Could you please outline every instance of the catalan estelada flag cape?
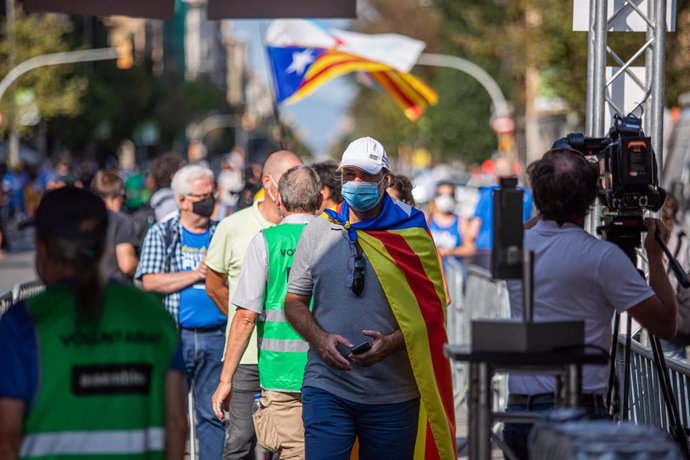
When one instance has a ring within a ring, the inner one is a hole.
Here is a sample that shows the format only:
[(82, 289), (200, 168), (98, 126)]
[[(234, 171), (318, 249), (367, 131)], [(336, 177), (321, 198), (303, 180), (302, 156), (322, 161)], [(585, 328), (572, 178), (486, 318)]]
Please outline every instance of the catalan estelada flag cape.
[(395, 201), (385, 194), (382, 211), (376, 218), (352, 224), (347, 221), (349, 214), (347, 203), (343, 202), (338, 210), (324, 210), (331, 221), (345, 226), (351, 239), (359, 243), (380, 281), (404, 337), (407, 350), (421, 398), (420, 413), (414, 459), (456, 459), (454, 403), (449, 360), (444, 356), (443, 347), (447, 340), (445, 324), (446, 300), (441, 269), (435, 247), (422, 212), (399, 201)]
[(397, 34), (384, 34), (370, 35), (329, 28), (316, 21), (297, 19), (272, 21), (266, 32), (266, 44), (276, 89), (276, 99), (278, 103), (293, 103), (305, 98), (326, 83), (338, 77), (354, 72), (360, 72), (367, 76), (368, 83), (386, 94), (400, 107), (409, 119), (417, 120), (429, 105), (437, 104), (438, 94), (416, 76), (410, 73), (425, 45), (423, 42)]

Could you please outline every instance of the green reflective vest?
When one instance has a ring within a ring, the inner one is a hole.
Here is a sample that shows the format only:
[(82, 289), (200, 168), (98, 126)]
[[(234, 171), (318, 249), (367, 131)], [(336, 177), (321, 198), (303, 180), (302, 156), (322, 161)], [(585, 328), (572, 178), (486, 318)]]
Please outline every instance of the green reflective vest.
[(261, 387), (267, 390), (294, 392), (301, 392), (304, 370), (306, 365), (308, 345), (286, 320), (284, 313), (284, 302), (287, 292), (288, 277), (299, 238), (306, 224), (282, 224), (262, 230), (266, 243), (268, 258), (268, 272), (263, 314), (257, 322), (259, 379)]
[(35, 326), (39, 367), (38, 388), (24, 424), (24, 434), (19, 458), (34, 459), (164, 459), (166, 376), (179, 341), (173, 319), (164, 309), (159, 298), (130, 286), (107, 285), (101, 315), (95, 326), (76, 325), (73, 289), (53, 284), (43, 293), (27, 301), (27, 308)]

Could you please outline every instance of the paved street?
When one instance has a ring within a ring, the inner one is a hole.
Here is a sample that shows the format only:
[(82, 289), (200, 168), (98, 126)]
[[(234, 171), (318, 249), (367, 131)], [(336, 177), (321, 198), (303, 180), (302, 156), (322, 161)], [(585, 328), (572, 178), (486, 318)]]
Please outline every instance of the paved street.
[(34, 251), (25, 251), (13, 253), (6, 252), (4, 256), (0, 261), (0, 293), (11, 289), (17, 282), (30, 281), (36, 279), (34, 267)]

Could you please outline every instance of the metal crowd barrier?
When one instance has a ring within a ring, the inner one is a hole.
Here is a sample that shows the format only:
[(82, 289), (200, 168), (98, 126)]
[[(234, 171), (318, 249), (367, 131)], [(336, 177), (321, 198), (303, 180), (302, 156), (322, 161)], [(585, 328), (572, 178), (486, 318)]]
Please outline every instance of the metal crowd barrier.
[(2, 315), (13, 303), (13, 298), (12, 291), (7, 291), (1, 294), (0, 295), (0, 315)]
[[(472, 321), (480, 319), (506, 319), (510, 317), (509, 299), (505, 281), (492, 279), (488, 271), (479, 267), (470, 265), (467, 269), (466, 279), (458, 265), (449, 264), (446, 269), (446, 278), (451, 299), (451, 303), (448, 309), (447, 320), (447, 327), (449, 343), (468, 346), (471, 342), (470, 331)], [(467, 390), (469, 366), (465, 363), (453, 362), (453, 380), (456, 410), (464, 403)], [(493, 380), (494, 393), (493, 398), (495, 409), (503, 408), (506, 404), (507, 392), (507, 379), (505, 374), (496, 374)]]
[(25, 282), (18, 283), (10, 290), (0, 294), (0, 316), (13, 304), (28, 299), (44, 291), (46, 286), (39, 280), (33, 280)]
[[(464, 274), (460, 266), (456, 264), (449, 264), (446, 268), (445, 275), (451, 302), (447, 309), (446, 322), (448, 341), (452, 344), (457, 344), (461, 343), (464, 325), (464, 295), (463, 290), (465, 282)], [(451, 361), (453, 386), (454, 402), (457, 414), (464, 401), (467, 390), (467, 374), (468, 370), (466, 363)]]
[[(652, 351), (635, 340), (631, 340), (629, 411), (625, 418), (639, 424), (654, 426), (670, 432), (669, 417), (667, 408), (660, 388)], [(690, 365), (686, 362), (666, 357), (666, 362), (670, 379), (682, 424), (686, 426), (690, 425)], [(622, 408), (623, 389), (624, 357), (626, 347), (625, 336), (621, 335), (618, 340), (619, 344), (616, 359), (619, 386), (618, 397)]]
[(42, 281), (38, 280), (30, 281), (19, 283), (14, 286), (12, 290), (13, 300), (14, 303), (28, 299), (43, 292), (46, 288)]

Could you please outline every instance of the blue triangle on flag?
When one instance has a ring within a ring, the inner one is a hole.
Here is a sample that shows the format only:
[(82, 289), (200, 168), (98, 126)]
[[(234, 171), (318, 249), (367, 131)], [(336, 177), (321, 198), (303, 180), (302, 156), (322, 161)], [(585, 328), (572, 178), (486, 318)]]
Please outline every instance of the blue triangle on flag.
[(280, 103), (292, 96), (297, 90), (310, 66), (317, 60), (319, 56), (323, 53), (323, 49), (296, 47), (269, 47), (267, 49), (273, 73), (276, 90), (276, 101)]

